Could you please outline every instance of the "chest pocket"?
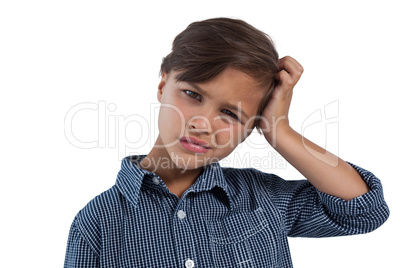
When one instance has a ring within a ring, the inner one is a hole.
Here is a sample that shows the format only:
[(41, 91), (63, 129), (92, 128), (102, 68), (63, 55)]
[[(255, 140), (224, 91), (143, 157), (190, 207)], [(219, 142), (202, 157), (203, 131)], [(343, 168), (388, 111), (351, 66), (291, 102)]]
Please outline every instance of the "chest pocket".
[(277, 262), (278, 250), (281, 236), (279, 216), (275, 214), (269, 215), (261, 207), (255, 210), (237, 213), (220, 220), (212, 220), (206, 221), (206, 225), (208, 233), (209, 243), (214, 267), (274, 267)]

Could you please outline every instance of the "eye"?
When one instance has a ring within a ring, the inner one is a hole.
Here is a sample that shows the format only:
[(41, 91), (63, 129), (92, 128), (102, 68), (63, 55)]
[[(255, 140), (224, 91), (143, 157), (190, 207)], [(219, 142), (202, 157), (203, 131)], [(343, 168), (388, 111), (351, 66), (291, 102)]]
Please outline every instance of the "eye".
[(185, 93), (190, 97), (194, 99), (201, 100), (201, 96), (197, 93), (189, 90), (185, 90)]
[(228, 110), (224, 109), (223, 111), (226, 111), (223, 113), (227, 114), (237, 120), (240, 121), (239, 119), (235, 114)]

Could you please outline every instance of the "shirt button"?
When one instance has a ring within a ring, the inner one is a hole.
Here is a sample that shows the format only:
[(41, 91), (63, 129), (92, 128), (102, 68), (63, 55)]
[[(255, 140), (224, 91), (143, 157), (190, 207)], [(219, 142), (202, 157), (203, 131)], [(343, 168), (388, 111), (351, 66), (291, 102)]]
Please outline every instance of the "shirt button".
[(159, 185), (160, 181), (159, 181), (158, 177), (153, 177), (152, 180), (155, 185)]
[(178, 218), (181, 219), (182, 219), (186, 217), (186, 213), (182, 210), (179, 210), (177, 213)]
[(187, 261), (186, 259), (185, 266), (187, 268), (192, 268), (196, 265), (194, 265), (194, 261), (190, 259), (188, 259)]

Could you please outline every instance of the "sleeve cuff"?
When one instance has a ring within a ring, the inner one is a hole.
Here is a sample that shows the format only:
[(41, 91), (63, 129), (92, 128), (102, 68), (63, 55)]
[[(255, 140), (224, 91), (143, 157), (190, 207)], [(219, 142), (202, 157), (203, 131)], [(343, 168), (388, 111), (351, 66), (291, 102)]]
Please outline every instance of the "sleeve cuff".
[(379, 179), (372, 173), (349, 162), (346, 162), (349, 164), (355, 169), (370, 188), (370, 191), (365, 194), (352, 199), (347, 201), (340, 198), (322, 192), (317, 189), (318, 194), (321, 201), (330, 212), (333, 213), (343, 215), (351, 215), (351, 216), (363, 214), (387, 205), (384, 199), (382, 185)]

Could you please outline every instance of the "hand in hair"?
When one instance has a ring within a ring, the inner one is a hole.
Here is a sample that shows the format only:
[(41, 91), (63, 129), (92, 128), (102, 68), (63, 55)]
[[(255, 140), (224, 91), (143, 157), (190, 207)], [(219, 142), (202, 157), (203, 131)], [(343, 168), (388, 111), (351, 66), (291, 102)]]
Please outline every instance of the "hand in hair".
[(285, 130), (290, 128), (289, 123), (288, 115), (294, 87), (299, 80), (303, 72), (303, 67), (293, 58), (289, 56), (286, 56), (278, 60), (278, 67), (279, 71), (276, 75), (276, 85), (269, 101), (262, 113), (262, 119), (259, 126), (262, 128), (264, 135), (268, 142), (272, 145), (279, 130)]
[(345, 200), (349, 200), (368, 192), (370, 189), (353, 167), (335, 155), (327, 151), (304, 137), (292, 129), (289, 124), (288, 114), (294, 87), (299, 80), (303, 71), (303, 67), (293, 58), (288, 56), (278, 60), (278, 67), (279, 71), (276, 76), (277, 82), (276, 86), (269, 102), (263, 111), (262, 115), (261, 126), (263, 130), (266, 140), (294, 167), (302, 174), (320, 191)]

